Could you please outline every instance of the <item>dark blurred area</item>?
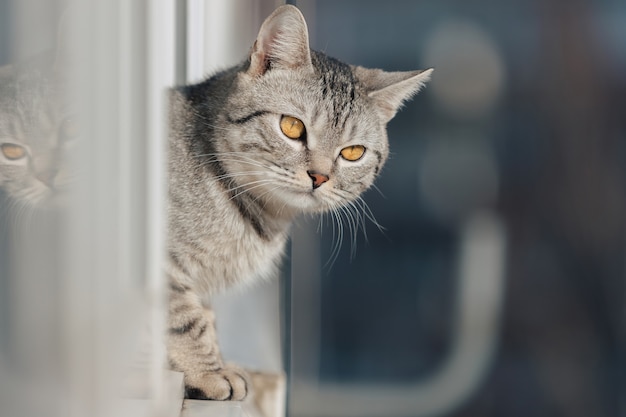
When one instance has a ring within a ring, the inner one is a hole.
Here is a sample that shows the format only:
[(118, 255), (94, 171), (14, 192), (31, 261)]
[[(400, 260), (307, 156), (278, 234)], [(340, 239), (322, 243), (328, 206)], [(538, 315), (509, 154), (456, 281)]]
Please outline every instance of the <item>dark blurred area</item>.
[[(361, 383), (401, 383), (430, 378), (445, 359), (452, 342), (460, 226), (475, 213), (488, 210), (503, 221), (507, 237), (505, 287), (497, 350), (483, 380), (450, 416), (534, 416), (601, 417), (626, 416), (626, 2), (620, 0), (515, 0), (499, 1), (319, 0), (295, 2), (314, 13), (311, 46), (352, 64), (396, 70), (436, 67), (432, 82), (388, 125), (392, 154), (376, 186), (364, 197), (385, 233), (367, 222), (367, 242), (359, 231), (355, 256), (351, 256), (350, 238), (345, 239), (334, 266), (326, 268), (321, 281), (320, 380)], [(323, 229), (322, 262), (331, 258), (335, 241), (331, 225)]]

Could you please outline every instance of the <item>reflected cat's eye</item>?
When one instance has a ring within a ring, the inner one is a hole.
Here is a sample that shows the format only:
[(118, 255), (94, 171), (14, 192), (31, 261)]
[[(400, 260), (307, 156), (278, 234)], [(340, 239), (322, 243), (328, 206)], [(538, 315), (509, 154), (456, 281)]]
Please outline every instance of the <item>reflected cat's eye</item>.
[(1, 145), (0, 144), (0, 148), (4, 156), (5, 157), (10, 160), (16, 160), (24, 158), (27, 154), (26, 149), (19, 145), (6, 143)]
[(284, 135), (291, 139), (297, 140), (298, 139), (304, 139), (306, 131), (304, 124), (302, 121), (294, 117), (288, 116), (281, 116), (280, 126), (281, 130)]
[(353, 145), (342, 149), (340, 153), (343, 158), (349, 161), (356, 161), (360, 159), (364, 155), (366, 148), (361, 145)]

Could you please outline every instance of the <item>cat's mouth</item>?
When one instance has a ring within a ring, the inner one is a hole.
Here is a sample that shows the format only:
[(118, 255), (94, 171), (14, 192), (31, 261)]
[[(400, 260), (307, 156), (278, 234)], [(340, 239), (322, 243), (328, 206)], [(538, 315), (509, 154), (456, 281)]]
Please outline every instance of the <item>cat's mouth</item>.
[(300, 210), (311, 211), (317, 211), (324, 210), (326, 206), (323, 190), (318, 188), (296, 189), (290, 187), (284, 190), (283, 199), (292, 207)]
[(327, 188), (333, 186), (326, 181), (318, 181), (318, 185), (314, 186), (311, 179), (300, 178), (300, 181), (288, 181), (274, 182), (252, 189), (253, 194), (264, 201), (265, 206), (281, 212), (292, 210), (310, 212), (316, 212), (325, 210), (328, 205), (326, 194)]

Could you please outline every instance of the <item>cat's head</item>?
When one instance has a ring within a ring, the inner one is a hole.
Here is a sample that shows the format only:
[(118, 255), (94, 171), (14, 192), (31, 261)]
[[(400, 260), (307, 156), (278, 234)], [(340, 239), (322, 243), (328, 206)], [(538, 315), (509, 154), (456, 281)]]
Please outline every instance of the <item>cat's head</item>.
[(11, 66), (0, 68), (0, 186), (9, 197), (16, 202), (35, 207), (57, 204), (70, 182), (66, 158), (69, 149), (73, 144), (77, 135), (77, 128), (63, 103), (59, 89), (60, 82), (53, 72), (30, 68), (19, 70)]
[(346, 65), (321, 53), (310, 50), (306, 23), (300, 11), (292, 6), (281, 6), (264, 22), (251, 52), (249, 62), (237, 76), (220, 122), (227, 140), (221, 152), (232, 152), (232, 157), (223, 159), (230, 172), (237, 172), (237, 183), (279, 210), (317, 212), (348, 204), (371, 186), (388, 156), (386, 125), (406, 100), (418, 92), (429, 78), (432, 71), (392, 72)]

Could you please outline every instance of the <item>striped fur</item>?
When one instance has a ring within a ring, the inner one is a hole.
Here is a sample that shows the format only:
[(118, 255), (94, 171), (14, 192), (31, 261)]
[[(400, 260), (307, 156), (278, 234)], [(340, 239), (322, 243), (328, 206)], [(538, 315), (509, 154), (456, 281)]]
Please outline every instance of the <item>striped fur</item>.
[[(214, 316), (201, 298), (235, 286), (245, 285), (273, 277), (280, 263), (292, 219), (303, 213), (329, 212), (338, 220), (343, 214), (354, 223), (363, 218), (365, 207), (359, 195), (370, 186), (386, 160), (388, 152), (385, 124), (403, 101), (417, 92), (429, 76), (429, 72), (391, 73), (350, 66), (309, 49), (306, 22), (294, 6), (282, 6), (264, 22), (248, 60), (201, 83), (177, 88), (170, 94), (169, 236), (167, 273), (170, 281), (168, 348), (171, 367), (184, 372), (188, 397), (224, 400), (245, 398), (249, 380), (243, 371), (224, 365), (215, 336)], [(295, 117), (304, 123), (307, 133), (295, 141), (282, 134), (279, 126), (282, 115)], [(366, 151), (357, 162), (340, 158), (341, 148), (354, 145), (364, 146)], [(322, 184), (312, 182), (310, 171), (329, 179)]]

